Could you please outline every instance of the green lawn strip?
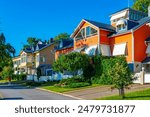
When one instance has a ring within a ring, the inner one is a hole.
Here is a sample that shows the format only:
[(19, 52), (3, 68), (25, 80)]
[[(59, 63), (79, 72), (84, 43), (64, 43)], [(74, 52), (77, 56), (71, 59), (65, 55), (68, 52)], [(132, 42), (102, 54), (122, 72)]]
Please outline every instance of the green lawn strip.
[[(132, 92), (125, 94), (125, 96), (124, 100), (150, 100), (150, 88), (148, 89), (144, 89), (146, 90)], [(121, 100), (121, 98), (117, 95), (113, 96), (106, 97), (96, 99), (98, 100)]]
[[(7, 80), (0, 80), (0, 84), (8, 84), (10, 82)], [(13, 83), (17, 81), (15, 80), (10, 81)]]
[(50, 90), (56, 92), (62, 93), (72, 91), (84, 89), (95, 87), (100, 86), (102, 85), (92, 84), (94, 85), (88, 86), (77, 88), (67, 88), (69, 87), (65, 88), (65, 86), (63, 89), (63, 87), (49, 86), (42, 86), (39, 88), (47, 89), (45, 90)]

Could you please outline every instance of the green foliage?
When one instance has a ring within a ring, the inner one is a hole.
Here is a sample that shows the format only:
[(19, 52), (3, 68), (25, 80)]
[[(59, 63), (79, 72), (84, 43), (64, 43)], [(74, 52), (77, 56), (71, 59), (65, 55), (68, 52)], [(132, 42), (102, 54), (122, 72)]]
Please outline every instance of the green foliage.
[(5, 79), (12, 78), (13, 72), (13, 71), (12, 67), (8, 66), (6, 68), (6, 65), (3, 69), (2, 73), (2, 77)]
[(23, 49), (27, 48), (31, 46), (35, 46), (38, 42), (39, 41), (40, 41), (42, 40), (34, 37), (30, 37), (27, 39), (27, 43), (28, 44), (24, 45)]
[(121, 57), (118, 57), (118, 59), (116, 59), (115, 63), (112, 70), (109, 72), (110, 76), (112, 77), (114, 88), (117, 88), (119, 90), (119, 94), (123, 99), (124, 95), (124, 87), (125, 89), (128, 85), (132, 84), (133, 79), (132, 76), (131, 72), (128, 67), (126, 60), (127, 59), (123, 56), (119, 56)]
[(67, 39), (71, 36), (69, 34), (65, 33), (61, 33), (57, 35), (54, 39), (56, 41), (58, 41), (62, 39)]
[(66, 79), (61, 80), (60, 83), (59, 83), (54, 86), (60, 87), (71, 88), (75, 88), (88, 86), (91, 84), (87, 82), (86, 83), (83, 77), (81, 76), (74, 76), (74, 77)]
[(132, 0), (134, 1), (133, 8), (136, 10), (142, 11), (143, 12), (148, 13), (148, 6), (150, 6), (150, 0)]
[(112, 69), (114, 64), (115, 58), (105, 57), (101, 57), (103, 56), (99, 55), (94, 57), (93, 58), (95, 69), (95, 75), (96, 76), (92, 77), (92, 82), (98, 84), (104, 84), (109, 85), (107, 84), (112, 84), (112, 79), (110, 75), (109, 76), (109, 71)]
[(92, 59), (95, 70), (95, 74), (99, 76), (102, 74), (102, 66), (101, 68), (102, 62), (102, 56), (101, 55), (97, 55), (92, 58)]
[(91, 64), (89, 64), (83, 68), (83, 72), (84, 80), (90, 83), (91, 84), (92, 84), (91, 79), (95, 74), (95, 70), (93, 65)]
[(114, 83), (113, 78), (115, 77), (113, 73), (115, 72), (114, 69), (116, 69), (116, 63), (123, 64), (125, 65), (121, 67), (126, 67), (126, 72), (130, 72), (130, 71), (127, 64), (125, 57), (120, 56), (114, 57), (106, 57), (96, 56), (93, 58), (95, 69), (96, 72), (94, 77), (92, 77), (92, 83), (101, 84), (109, 85)]
[(0, 36), (0, 67), (2, 72), (2, 69), (6, 66), (12, 65), (12, 59), (11, 61), (12, 55), (14, 56), (15, 52), (15, 49), (10, 45), (12, 44), (6, 43), (6, 41), (5, 37), (3, 33), (1, 33)]
[(66, 66), (66, 62), (63, 61), (66, 61), (66, 56), (65, 55), (61, 55), (57, 60), (57, 61), (54, 62), (52, 66), (54, 71), (63, 73), (66, 69), (67, 70)]
[(42, 84), (43, 83), (39, 82), (27, 81), (26, 84), (28, 86), (32, 86), (36, 87), (37, 86), (41, 86)]
[(26, 80), (26, 74), (15, 74), (17, 75), (13, 74), (12, 79), (15, 80), (19, 81), (24, 80)]
[(81, 87), (90, 86), (90, 83), (82, 82), (78, 82), (80, 83), (72, 83), (67, 87), (72, 88), (77, 88)]
[(89, 57), (85, 54), (80, 54), (82, 53), (73, 52), (75, 53), (72, 53), (65, 55), (60, 56), (57, 61), (54, 62), (53, 67), (54, 71), (63, 73), (63, 72), (67, 70), (68, 71), (72, 72), (85, 68), (90, 62), (88, 61), (90, 61)]

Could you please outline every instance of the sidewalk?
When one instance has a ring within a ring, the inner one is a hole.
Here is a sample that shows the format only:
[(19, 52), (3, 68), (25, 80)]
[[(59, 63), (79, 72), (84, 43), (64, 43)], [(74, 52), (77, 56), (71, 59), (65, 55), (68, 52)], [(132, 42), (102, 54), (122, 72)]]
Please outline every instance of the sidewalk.
[[(118, 95), (118, 91), (117, 89), (111, 90), (111, 87), (109, 86), (99, 86), (97, 87), (91, 88), (78, 90), (76, 91), (72, 91), (64, 93), (65, 94), (73, 96), (79, 98), (83, 99), (90, 100), (103, 97), (115, 95)], [(150, 84), (143, 85), (137, 84), (133, 84), (131, 87), (130, 85), (130, 89), (126, 89), (125, 92), (130, 92), (142, 90), (148, 88), (150, 88)]]

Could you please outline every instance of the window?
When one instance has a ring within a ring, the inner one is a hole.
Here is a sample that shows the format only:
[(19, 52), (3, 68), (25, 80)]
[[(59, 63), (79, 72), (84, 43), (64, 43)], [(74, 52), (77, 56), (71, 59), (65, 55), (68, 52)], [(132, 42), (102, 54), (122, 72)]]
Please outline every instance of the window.
[(40, 61), (39, 58), (40, 60), (39, 55), (36, 55), (36, 62), (38, 62)]
[(94, 56), (96, 51), (96, 48), (93, 48), (89, 50), (88, 55), (90, 56)]
[(22, 54), (24, 55), (21, 55), (21, 63), (23, 63), (27, 62), (27, 59), (26, 54)]
[(89, 37), (97, 34), (97, 30), (96, 30), (93, 28), (89, 26), (87, 27), (86, 28), (86, 37)]
[(89, 47), (85, 49), (85, 53), (90, 56), (94, 56), (96, 54), (97, 46), (93, 46)]
[(40, 62), (45, 62), (45, 57), (41, 56), (43, 57), (40, 57)]
[(110, 47), (109, 45), (103, 45), (105, 44), (101, 45), (101, 52), (103, 56), (111, 56)]
[(113, 52), (113, 56), (122, 55), (127, 55), (127, 44), (125, 43), (121, 44), (115, 44), (114, 47)]
[(77, 33), (76, 40), (79, 40), (85, 38), (85, 28), (83, 28), (83, 30), (82, 28), (78, 34)]

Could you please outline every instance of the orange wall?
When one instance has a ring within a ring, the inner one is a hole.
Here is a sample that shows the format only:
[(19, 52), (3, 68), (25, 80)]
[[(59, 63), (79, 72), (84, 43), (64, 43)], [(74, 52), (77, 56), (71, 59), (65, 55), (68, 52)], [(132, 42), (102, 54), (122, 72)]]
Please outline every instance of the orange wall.
[(64, 49), (60, 50), (57, 50), (55, 53), (55, 60), (57, 60), (60, 54), (66, 54), (72, 51), (73, 51), (73, 47)]
[(130, 33), (122, 35), (119, 36), (113, 37), (110, 38), (111, 52), (113, 49), (114, 44), (118, 44), (125, 43), (126, 41), (127, 45), (127, 55), (126, 59), (127, 57), (127, 62), (132, 62), (132, 34)]
[(141, 28), (134, 32), (134, 53), (135, 59), (134, 57), (135, 61), (140, 62), (144, 60), (146, 56), (146, 50), (147, 46), (145, 44), (145, 39), (147, 39), (150, 35), (150, 27), (145, 25), (141, 27)]
[(100, 44), (109, 44), (109, 39), (107, 35), (111, 33), (110, 32), (105, 30), (102, 30), (101, 28), (100, 33)]
[[(79, 40), (75, 41), (74, 45), (74, 49), (79, 48), (80, 48), (84, 45), (90, 46), (95, 45), (99, 44), (98, 43), (98, 35), (95, 35), (93, 36)], [(96, 28), (91, 25), (91, 24), (85, 22), (81, 27), (82, 28), (80, 29), (85, 28), (88, 26), (90, 26), (96, 29)]]
[(98, 35), (94, 35), (96, 36), (93, 36), (83, 39), (75, 41), (75, 42), (74, 46), (75, 44), (74, 49), (82, 47), (84, 45), (90, 46), (95, 45), (99, 44), (98, 43)]

